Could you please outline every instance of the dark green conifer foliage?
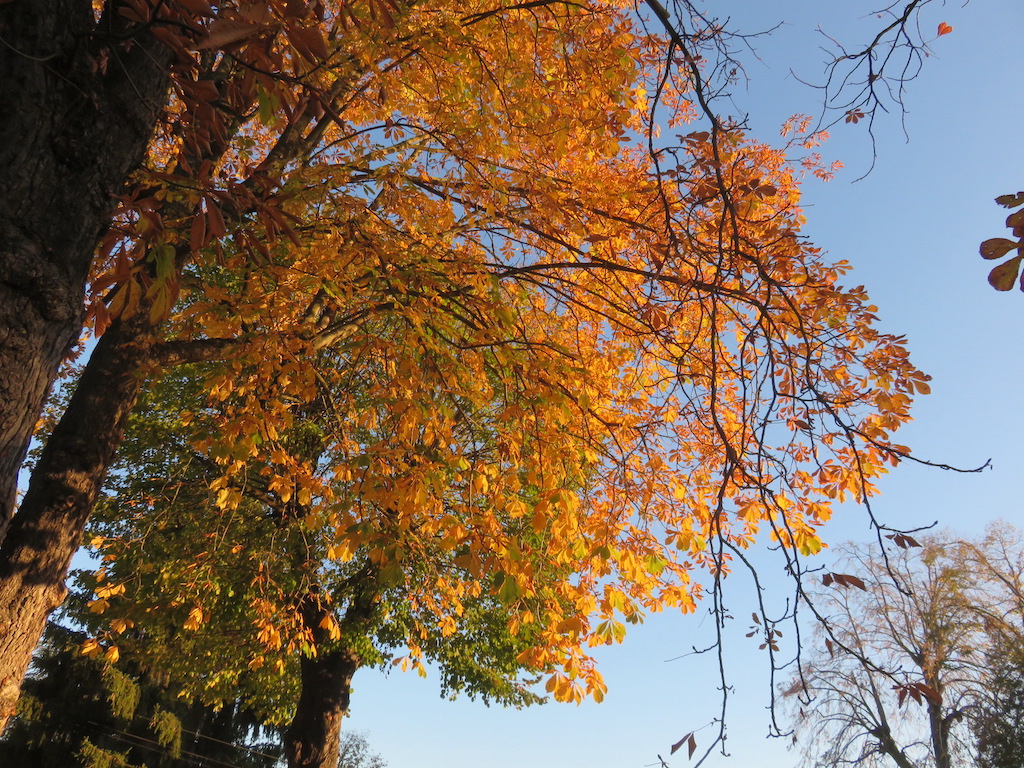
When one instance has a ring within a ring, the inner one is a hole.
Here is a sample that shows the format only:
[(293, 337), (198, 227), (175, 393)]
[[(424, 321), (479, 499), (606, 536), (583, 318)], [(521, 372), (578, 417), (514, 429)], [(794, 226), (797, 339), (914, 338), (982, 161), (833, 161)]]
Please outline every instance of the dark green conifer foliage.
[(986, 686), (989, 697), (973, 726), (977, 742), (976, 768), (1024, 768), (1024, 651), (1017, 645), (989, 655), (990, 672)]
[(182, 768), (230, 766), (234, 768), (271, 768), (278, 763), (280, 748), (257, 740), (266, 734), (252, 716), (235, 702), (227, 702), (218, 710), (184, 702), (165, 686), (143, 674), (132, 674), (129, 664), (114, 665), (100, 658), (89, 658), (80, 651), (86, 635), (50, 621), (30, 672), (16, 714), (0, 741), (0, 765), (24, 768), (53, 768), (58, 765), (79, 768)]

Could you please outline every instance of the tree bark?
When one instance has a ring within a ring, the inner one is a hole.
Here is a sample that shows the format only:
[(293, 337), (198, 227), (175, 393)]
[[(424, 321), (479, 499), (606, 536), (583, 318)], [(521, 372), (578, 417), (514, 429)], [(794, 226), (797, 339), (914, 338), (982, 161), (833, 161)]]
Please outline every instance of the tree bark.
[(347, 649), (322, 652), (313, 657), (302, 657), (300, 661), (301, 671), (301, 691), (295, 714), (284, 736), (285, 748), (289, 768), (336, 768), (340, 755), (340, 738), (342, 721), (349, 708), (352, 678), (360, 663), (357, 654)]
[(147, 320), (141, 315), (116, 321), (100, 339), (61, 420), (57, 424), (33, 472), (28, 489), (0, 547), (0, 732), (13, 712), (22, 681), (49, 613), (63, 601), (66, 591), (64, 583), (71, 560), (79, 546), (84, 527), (123, 434), (129, 413), (136, 402), (151, 343), (145, 334)]
[(926, 682), (939, 696), (939, 701), (935, 702), (930, 699), (927, 700), (927, 707), (931, 739), (936, 768), (951, 768), (951, 758), (949, 746), (949, 723), (943, 715), (944, 686), (936, 674), (926, 674), (925, 678)]
[(121, 3), (111, 0), (98, 22), (89, 0), (14, 0), (0, 5), (0, 104), (4, 105), (0, 128), (0, 539), (14, 514), (18, 475), (46, 397), (65, 354), (82, 329), (85, 282), (97, 243), (109, 225), (116, 200), (131, 172), (141, 165), (157, 119), (167, 101), (171, 53), (145, 31), (135, 36), (118, 10)]

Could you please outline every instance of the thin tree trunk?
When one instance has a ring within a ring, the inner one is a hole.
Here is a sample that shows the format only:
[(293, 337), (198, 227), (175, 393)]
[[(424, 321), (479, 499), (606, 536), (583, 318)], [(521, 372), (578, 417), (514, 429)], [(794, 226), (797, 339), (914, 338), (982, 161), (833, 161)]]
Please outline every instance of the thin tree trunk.
[(899, 746), (892, 737), (889, 727), (887, 725), (870, 732), (877, 739), (880, 751), (889, 756), (896, 764), (900, 768), (918, 768), (918, 766), (905, 755)]
[(3, 117), (0, 121), (0, 539), (11, 520), (16, 500), (18, 474), (44, 403), (62, 359), (82, 329), (84, 286), (97, 243), (108, 226), (117, 198), (131, 172), (140, 166), (168, 92), (170, 53), (147, 32), (132, 36), (115, 0), (97, 22), (90, 0), (17, 0), (0, 4), (0, 101)]
[(64, 583), (71, 560), (78, 547), (89, 515), (124, 432), (128, 416), (137, 399), (149, 351), (144, 317), (139, 315), (116, 321), (99, 341), (64, 414), (51, 435), (34, 470), (27, 492), (0, 548), (0, 732), (14, 710), (23, 678), (49, 613), (63, 601), (66, 591)]

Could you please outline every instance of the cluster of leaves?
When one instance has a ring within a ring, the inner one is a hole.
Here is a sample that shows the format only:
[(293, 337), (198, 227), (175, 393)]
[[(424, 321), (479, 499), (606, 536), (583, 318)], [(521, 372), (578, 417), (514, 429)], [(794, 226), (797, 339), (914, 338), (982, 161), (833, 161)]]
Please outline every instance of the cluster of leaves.
[[(1018, 239), (994, 238), (984, 241), (980, 247), (980, 253), (983, 258), (991, 260), (1002, 258), (1015, 249), (1017, 254), (991, 270), (988, 279), (993, 288), (1002, 291), (1010, 291), (1016, 283), (1024, 256), (1024, 209), (1010, 213), (1006, 220), (1006, 225), (1011, 231), (1013, 237)], [(1008, 209), (1020, 208), (1024, 203), (1024, 192), (998, 196), (994, 202)], [(1020, 284), (1020, 289), (1024, 292), (1024, 277)]]
[[(665, 607), (692, 611), (702, 589), (690, 580), (695, 567), (720, 575), (764, 531), (788, 556), (815, 554), (834, 502), (873, 494), (873, 480), (907, 452), (889, 439), (928, 380), (909, 363), (902, 339), (881, 333), (864, 290), (840, 285), (846, 264), (831, 264), (800, 236), (799, 177), (786, 154), (719, 123), (652, 152), (629, 137), (650, 130), (649, 92), (675, 107), (680, 124), (694, 116), (692, 69), (662, 70), (663, 37), (642, 33), (626, 4), (543, 3), (503, 8), (461, 3), (347, 3), (299, 12), (297, 4), (268, 2), (204, 10), (192, 2), (138, 7), (176, 55), (172, 113), (190, 118), (166, 123), (97, 260), (92, 281), (94, 328), (147, 312), (161, 361), (208, 360), (183, 374), (190, 391), (174, 394), (173, 376), (138, 419), (170, 418), (160, 434), (126, 449), (93, 541), (110, 564), (95, 577), (95, 610), (111, 618), (102, 648), (151, 621), (142, 636), (159, 649), (210, 626), (203, 643), (230, 645), (247, 663), (203, 678), (209, 696), (317, 653), (318, 644), (345, 643), (373, 664), (404, 643), (408, 666), (461, 645), (448, 641), (477, 609), (489, 644), (527, 670), (547, 676), (547, 690), (566, 701), (605, 692), (588, 647), (623, 639), (626, 624)], [(321, 613), (313, 627), (300, 608), (312, 594)], [(344, 617), (362, 598), (358, 631)]]

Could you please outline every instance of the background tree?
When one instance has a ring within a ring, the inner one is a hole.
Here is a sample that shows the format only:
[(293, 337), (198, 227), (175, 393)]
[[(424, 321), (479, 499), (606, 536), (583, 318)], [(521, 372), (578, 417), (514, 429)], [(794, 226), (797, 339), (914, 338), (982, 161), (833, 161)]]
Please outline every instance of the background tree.
[(972, 607), (979, 612), (984, 623), (987, 642), (985, 648), (985, 694), (971, 720), (976, 742), (976, 763), (981, 768), (1009, 768), (1024, 764), (1024, 738), (1021, 731), (1024, 726), (1024, 595), (1024, 538), (1020, 531), (1003, 523), (992, 524), (981, 542), (964, 542), (960, 553), (978, 578), (975, 587), (979, 593)]
[(976, 763), (979, 768), (1020, 768), (1024, 763), (1024, 664), (1019, 636), (1012, 643), (993, 646), (987, 658), (986, 691), (988, 695), (979, 706), (978, 711), (972, 719), (972, 727), (976, 742)]
[[(444, 689), (518, 706), (539, 700), (518, 677), (524, 665), (517, 658), (539, 643), (536, 623), (509, 633), (510, 588), (488, 571), (482, 581), (472, 577), (484, 564), (468, 545), (454, 546), (418, 530), (422, 523), (406, 519), (405, 497), (414, 492), (398, 468), (367, 461), (365, 452), (351, 458), (353, 465), (379, 472), (353, 484), (340, 479), (350, 472), (338, 459), (339, 437), (323, 406), (357, 390), (321, 394), (274, 442), (275, 465), (251, 459), (228, 481), (218, 461), (223, 444), (207, 442), (230, 403), (209, 404), (195, 372), (183, 371), (148, 391), (130, 427), (106, 497), (93, 519), (95, 542), (104, 557), (103, 569), (87, 581), (94, 596), (86, 621), (153, 673), (176, 682), (182, 695), (216, 706), (239, 697), (266, 722), (282, 725), (290, 765), (333, 765), (338, 761), (338, 732), (347, 710), (351, 677), (360, 666), (388, 663), (404, 645), (406, 654), (394, 663), (419, 667), (424, 657), (439, 665)], [(510, 520), (479, 483), (464, 486), (473, 508), (490, 506), (495, 520), (519, 529), (519, 558), (539, 570), (556, 568), (524, 550), (544, 541), (527, 519)], [(470, 440), (489, 415), (465, 412), (463, 439), (478, 465), (497, 449), (486, 433)], [(362, 430), (361, 450), (387, 444), (408, 471), (410, 455), (401, 453), (386, 411), (375, 428)], [(314, 470), (305, 487), (291, 491), (274, 467), (290, 460)], [(436, 479), (448, 515), (462, 515), (456, 481)], [(344, 514), (358, 515), (356, 526), (370, 543), (361, 547), (338, 535)], [(424, 409), (455, 407), (447, 392), (422, 382), (439, 399)], [(312, 506), (325, 493), (332, 493), (333, 506)], [(93, 639), (86, 650), (97, 656), (101, 648)], [(181, 413), (193, 409), (183, 425)]]
[[(225, 702), (217, 709), (184, 702), (175, 691), (148, 674), (132, 671), (128, 658), (115, 665), (109, 660), (80, 653), (87, 636), (51, 621), (27, 679), (17, 713), (0, 739), (0, 757), (6, 765), (33, 766), (76, 765), (86, 768), (148, 766), (152, 768), (182, 768), (195, 765), (228, 765), (250, 768), (272, 768), (279, 763), (267, 729), (235, 701)], [(353, 741), (353, 746), (366, 753), (365, 746)]]
[(980, 542), (960, 542), (948, 536), (923, 539), (920, 548), (915, 540), (903, 536), (898, 542), (904, 548), (883, 558), (875, 549), (849, 548), (838, 573), (826, 574), (823, 586), (810, 593), (810, 601), (826, 627), (818, 636), (823, 643), (807, 653), (786, 695), (793, 697), (797, 738), (808, 764), (826, 766), (857, 764), (947, 768), (975, 760), (975, 735), (979, 727), (994, 744), (1003, 725), (997, 711), (1012, 719), (1015, 654), (1008, 651), (1019, 646), (1023, 548), (1019, 532), (1001, 522)]
[(387, 763), (380, 755), (372, 752), (366, 737), (357, 732), (349, 731), (342, 735), (341, 753), (338, 768), (386, 768)]
[[(4, 129), (5, 209), (0, 364), (4, 516), (10, 523), (0, 550), (0, 716), (8, 715), (47, 614), (63, 598), (66, 571), (142, 383), (170, 365), (219, 358), (237, 366), (213, 391), (244, 396), (260, 417), (242, 414), (224, 426), (240, 452), (251, 451), (315, 393), (298, 362), (382, 314), (405, 319), (420, 345), (441, 343), (420, 317), (438, 302), (474, 330), (471, 350), (515, 348), (504, 380), (528, 391), (545, 369), (560, 370), (566, 419), (594, 427), (594, 443), (616, 448), (586, 506), (549, 473), (541, 502), (562, 511), (566, 541), (582, 510), (604, 510), (588, 524), (608, 541), (609, 569), (630, 575), (646, 569), (655, 593), (632, 598), (651, 607), (688, 601), (662, 571), (664, 538), (721, 574), (730, 548), (742, 549), (761, 526), (800, 552), (821, 546), (814, 532), (835, 497), (870, 493), (870, 480), (906, 451), (888, 441), (927, 379), (909, 365), (899, 339), (878, 333), (865, 295), (838, 285), (843, 267), (828, 264), (799, 237), (796, 174), (785, 153), (753, 141), (713, 110), (711, 94), (731, 78), (722, 34), (693, 6), (648, 4), (662, 34), (647, 34), (631, 5), (410, 3), (192, 2), (18, 2), (1, 7), (5, 103), (20, 105)], [(60, 356), (79, 331), (86, 304), (99, 341), (39, 459), (13, 519), (17, 471)], [(671, 129), (700, 114), (707, 125), (672, 142), (654, 141), (661, 108)], [(587, 669), (584, 659), (558, 651), (538, 652), (531, 664)], [(567, 677), (552, 686), (570, 699), (578, 690)], [(620, 598), (609, 596), (599, 609), (610, 619)], [(557, 649), (557, 621), (544, 629)]]

